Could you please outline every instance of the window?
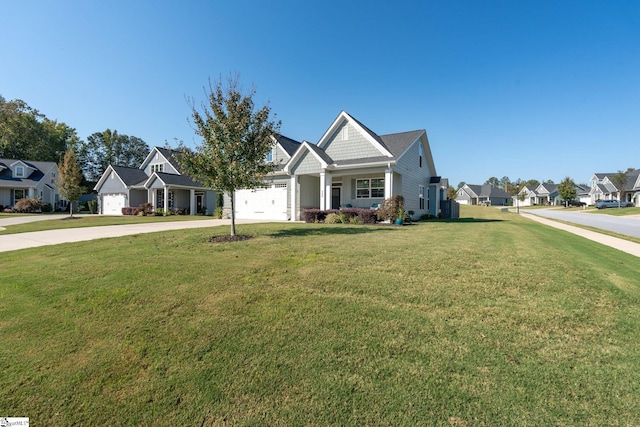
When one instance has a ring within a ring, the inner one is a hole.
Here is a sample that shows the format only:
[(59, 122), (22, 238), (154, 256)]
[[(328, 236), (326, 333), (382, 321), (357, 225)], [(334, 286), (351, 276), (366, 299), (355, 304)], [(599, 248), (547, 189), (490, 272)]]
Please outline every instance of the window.
[(376, 178), (372, 179), (360, 179), (356, 180), (356, 198), (384, 198), (384, 178)]
[(266, 162), (269, 163), (273, 161), (273, 149), (269, 151), (266, 156)]
[[(158, 189), (157, 191), (157, 195), (156, 200), (157, 198), (156, 208), (164, 208), (164, 190), (162, 189)], [(168, 202), (168, 208), (171, 209), (175, 206), (173, 205), (174, 201), (174, 195), (173, 191), (169, 191), (168, 193), (169, 197)]]
[(423, 210), (424, 208), (425, 210), (425, 204), (424, 191), (425, 187), (421, 185), (419, 187), (419, 209)]
[(14, 192), (14, 206), (17, 202), (17, 201), (28, 196), (27, 191), (23, 189), (15, 189)]
[(15, 176), (18, 177), (24, 177), (24, 167), (22, 166), (16, 166), (15, 172)]
[(163, 167), (164, 165), (160, 163), (161, 164), (155, 164), (151, 165), (151, 169), (152, 173), (155, 172), (163, 172)]
[(419, 145), (419, 167), (422, 167), (423, 161), (423, 147), (421, 142)]

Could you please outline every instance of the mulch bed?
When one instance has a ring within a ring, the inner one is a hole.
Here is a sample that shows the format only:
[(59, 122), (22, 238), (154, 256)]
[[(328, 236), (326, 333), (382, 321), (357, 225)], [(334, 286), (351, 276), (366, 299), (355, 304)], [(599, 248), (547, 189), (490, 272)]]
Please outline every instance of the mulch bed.
[(248, 235), (237, 235), (233, 236), (229, 235), (224, 235), (226, 236), (217, 236), (211, 237), (207, 240), (212, 243), (228, 242), (232, 242), (243, 241), (248, 240), (254, 238), (254, 236)]

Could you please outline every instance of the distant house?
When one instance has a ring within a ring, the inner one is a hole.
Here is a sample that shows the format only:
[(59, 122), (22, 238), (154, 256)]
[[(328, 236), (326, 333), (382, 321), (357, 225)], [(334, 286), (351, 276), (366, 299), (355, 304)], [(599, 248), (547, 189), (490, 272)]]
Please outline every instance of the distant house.
[(640, 206), (640, 168), (627, 173), (627, 180), (626, 185), (621, 189), (620, 196), (618, 189), (613, 183), (613, 178), (617, 172), (609, 173), (594, 173), (590, 179), (591, 189), (589, 194), (590, 198), (590, 204), (594, 204), (599, 200), (617, 200), (633, 202), (635, 206)]
[[(563, 201), (559, 194), (558, 185), (550, 183), (543, 183), (536, 186), (526, 186), (521, 189), (518, 194), (512, 197), (513, 203), (522, 206), (547, 205), (549, 206), (562, 205)], [(585, 199), (589, 199), (589, 188), (577, 185), (575, 185), (576, 193), (576, 199), (583, 202), (588, 203)]]
[(461, 204), (474, 205), (485, 204), (483, 205), (503, 206), (507, 206), (511, 205), (511, 195), (503, 190), (490, 184), (478, 185), (466, 184), (457, 191), (455, 200)]
[(41, 200), (45, 203), (51, 204), (54, 209), (67, 205), (60, 198), (56, 181), (58, 173), (58, 168), (56, 162), (49, 162), (9, 159), (0, 159), (0, 205), (7, 207), (13, 207), (18, 200), (25, 198), (36, 198)]
[(108, 166), (94, 188), (98, 193), (99, 213), (110, 215), (122, 215), (122, 207), (137, 207), (148, 202), (156, 209), (161, 209), (165, 212), (178, 211), (192, 215), (201, 212), (213, 213), (216, 200), (215, 191), (206, 188), (194, 181), (188, 176), (182, 174), (179, 162), (180, 152), (158, 147), (154, 147), (139, 167), (135, 168), (112, 165)]
[[(306, 141), (300, 142), (284, 137), (274, 138), (274, 147), (265, 160), (275, 164), (275, 170), (264, 178), (264, 186), (256, 189), (241, 189), (235, 192), (235, 214), (237, 219), (259, 219), (300, 220), (305, 209), (338, 209), (342, 207), (370, 208), (395, 195), (402, 195), (405, 200), (405, 209), (414, 211), (416, 217), (428, 214), (436, 216), (440, 213), (440, 201), (445, 199), (442, 179), (437, 175), (425, 129), (386, 135), (378, 135), (346, 112), (342, 111), (330, 125), (316, 145)], [(225, 215), (230, 216), (230, 196), (225, 194)]]

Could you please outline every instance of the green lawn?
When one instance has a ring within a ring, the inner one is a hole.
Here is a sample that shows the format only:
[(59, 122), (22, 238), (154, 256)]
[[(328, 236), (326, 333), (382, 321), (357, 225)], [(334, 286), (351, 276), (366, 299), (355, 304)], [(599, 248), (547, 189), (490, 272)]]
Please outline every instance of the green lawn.
[(640, 207), (631, 207), (627, 208), (619, 208), (593, 209), (589, 210), (589, 213), (606, 214), (608, 215), (619, 216), (640, 215)]
[(291, 224), (240, 225), (239, 232), (256, 235), (253, 240), (223, 244), (209, 244), (205, 238), (228, 233), (229, 227), (147, 234), (4, 253), (0, 265), (0, 364), (0, 416), (27, 416), (34, 425), (431, 425), (453, 426), (640, 425), (640, 267), (637, 258), (497, 209), (463, 206), (463, 220), (422, 223), (406, 227)]

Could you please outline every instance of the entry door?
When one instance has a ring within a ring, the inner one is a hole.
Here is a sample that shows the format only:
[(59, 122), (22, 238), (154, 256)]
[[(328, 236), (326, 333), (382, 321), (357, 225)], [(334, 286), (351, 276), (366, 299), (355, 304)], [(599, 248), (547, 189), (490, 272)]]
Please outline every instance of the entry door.
[(198, 213), (202, 212), (204, 194), (200, 193), (196, 193), (195, 195), (196, 201), (196, 213)]
[(340, 207), (341, 193), (341, 188), (339, 187), (332, 187), (331, 202), (331, 208), (334, 209), (339, 209)]

